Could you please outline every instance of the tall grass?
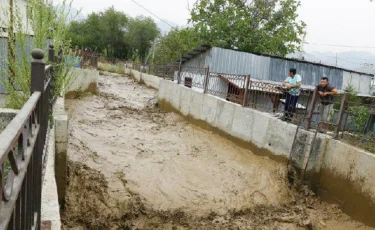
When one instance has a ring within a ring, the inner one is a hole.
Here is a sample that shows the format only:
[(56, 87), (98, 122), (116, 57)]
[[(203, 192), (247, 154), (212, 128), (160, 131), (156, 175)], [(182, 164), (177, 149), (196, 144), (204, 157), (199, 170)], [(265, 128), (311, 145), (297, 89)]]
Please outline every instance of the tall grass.
[(124, 75), (125, 73), (125, 68), (123, 63), (118, 63), (114, 65), (115, 64), (103, 63), (99, 62), (98, 65), (98, 70), (114, 73), (120, 74)]

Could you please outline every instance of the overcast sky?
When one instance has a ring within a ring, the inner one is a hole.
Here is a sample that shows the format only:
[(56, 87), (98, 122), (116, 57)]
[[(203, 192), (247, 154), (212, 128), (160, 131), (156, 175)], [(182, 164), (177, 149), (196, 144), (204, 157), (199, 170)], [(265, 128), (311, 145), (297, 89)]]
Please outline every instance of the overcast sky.
[[(319, 45), (304, 45), (305, 51), (315, 51), (319, 52), (328, 51), (336, 52), (352, 50), (367, 51), (375, 54), (375, 2), (371, 3), (370, 0), (301, 0), (301, 6), (299, 10), (299, 16), (307, 25), (307, 36), (306, 41), (310, 43), (340, 45), (355, 46), (348, 48)], [(192, 6), (195, 0), (134, 0), (145, 7), (153, 13), (173, 25), (185, 26), (189, 17), (189, 12), (188, 8)], [(143, 15), (153, 17), (157, 22), (158, 19), (141, 7), (136, 4), (131, 0), (73, 0), (73, 7), (81, 9), (83, 14), (86, 15), (92, 12), (98, 12), (113, 5), (118, 10), (122, 11), (131, 16)], [(374, 48), (357, 48), (362, 46)]]

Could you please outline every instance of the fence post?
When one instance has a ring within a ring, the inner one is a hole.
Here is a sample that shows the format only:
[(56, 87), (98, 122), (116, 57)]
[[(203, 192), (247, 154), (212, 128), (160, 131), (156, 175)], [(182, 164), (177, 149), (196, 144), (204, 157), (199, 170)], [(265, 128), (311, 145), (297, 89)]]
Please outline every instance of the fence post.
[(38, 101), (37, 108), (37, 114), (36, 114), (39, 126), (39, 130), (34, 149), (33, 156), (33, 162), (34, 168), (32, 172), (28, 172), (33, 174), (34, 186), (33, 190), (35, 195), (32, 200), (34, 209), (31, 211), (39, 214), (37, 219), (36, 226), (40, 226), (41, 220), (41, 206), (42, 184), (43, 155), (45, 132), (47, 128), (46, 122), (46, 117), (45, 98), (44, 92), (45, 76), (45, 71), (44, 52), (40, 49), (33, 49), (31, 53), (33, 59), (31, 63), (31, 94), (37, 91), (41, 92), (41, 96)]
[(43, 50), (39, 49), (33, 49), (31, 54), (33, 59), (31, 63), (31, 94), (36, 91), (40, 91), (43, 95), (44, 88), (45, 74), (45, 65), (46, 65), (43, 59), (44, 58), (44, 54)]
[(55, 54), (54, 45), (50, 45), (49, 48), (49, 53), (48, 60), (51, 64), (52, 63), (55, 61)]
[(247, 75), (245, 79), (245, 88), (243, 101), (242, 105), (245, 106), (246, 106), (247, 97), (249, 85), (250, 84), (250, 80), (251, 76), (249, 75)]
[(316, 104), (318, 97), (318, 90), (316, 87), (313, 94), (313, 96), (310, 109), (307, 119), (306, 126), (306, 130), (309, 130), (311, 126), (312, 117), (315, 109)]
[(204, 93), (206, 93), (208, 89), (209, 77), (210, 70), (209, 65), (206, 69), (206, 73), (204, 74), (206, 74), (204, 82)]
[(341, 101), (340, 112), (339, 110), (338, 119), (337, 126), (335, 131), (335, 135), (334, 138), (337, 139), (338, 139), (340, 130), (341, 128), (342, 120), (345, 109), (345, 105), (347, 98), (347, 93), (344, 93), (343, 97)]

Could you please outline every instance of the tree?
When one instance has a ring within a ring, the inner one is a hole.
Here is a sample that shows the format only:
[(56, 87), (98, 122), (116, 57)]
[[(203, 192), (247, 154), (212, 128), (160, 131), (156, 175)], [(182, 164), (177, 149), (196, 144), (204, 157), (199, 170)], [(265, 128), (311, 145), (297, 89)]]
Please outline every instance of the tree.
[(155, 51), (154, 63), (159, 64), (165, 64), (176, 61), (183, 54), (200, 45), (201, 42), (197, 33), (193, 28), (183, 28), (185, 29), (174, 28), (166, 35), (161, 38), (158, 46)]
[(160, 32), (155, 22), (151, 18), (139, 16), (133, 19), (130, 19), (126, 36), (127, 43), (131, 48), (133, 54), (138, 55), (141, 60), (144, 61), (147, 55), (148, 51), (151, 46), (153, 41), (159, 36)]
[(106, 51), (107, 56), (112, 57), (123, 57), (122, 50), (125, 45), (125, 32), (127, 29), (128, 22), (128, 18), (123, 12), (117, 11), (112, 7), (103, 12), (99, 13), (100, 17), (100, 24), (99, 22), (100, 27), (99, 31), (103, 34), (101, 34), (102, 41), (105, 45)]
[(102, 37), (104, 32), (101, 25), (100, 26), (101, 20), (99, 14), (95, 13), (91, 13), (85, 21), (73, 21), (70, 23), (70, 27), (68, 32), (66, 36), (69, 39), (73, 42), (71, 43), (73, 47), (84, 48), (88, 48), (92, 50), (96, 50), (99, 52), (103, 52), (105, 48), (104, 40)]
[(303, 41), (305, 34), (305, 23), (297, 20), (297, 10), (300, 5), (299, 0), (254, 0), (249, 3), (247, 0), (198, 0), (191, 11), (191, 17), (189, 21), (200, 36), (200, 40), (204, 41), (214, 46), (219, 46), (225, 48), (236, 48), (244, 51), (270, 54), (284, 56), (299, 49)]
[(72, 39), (72, 45), (81, 48), (89, 48), (110, 57), (123, 58), (131, 58), (134, 60), (138, 57), (142, 60), (144, 60), (153, 42), (159, 35), (159, 30), (155, 22), (150, 18), (144, 17), (130, 18), (122, 12), (117, 11), (112, 7), (103, 12), (90, 14), (85, 20), (77, 22), (78, 21), (71, 22), (69, 32), (66, 37)]
[(117, 11), (112, 7), (102, 12), (89, 14), (85, 20), (81, 21), (73, 21), (70, 23), (70, 27), (66, 37), (70, 39), (73, 47), (86, 48), (97, 51), (99, 53), (103, 53), (110, 57), (124, 58), (127, 56), (127, 52), (125, 38), (125, 34), (127, 30), (128, 22), (128, 17), (123, 12)]

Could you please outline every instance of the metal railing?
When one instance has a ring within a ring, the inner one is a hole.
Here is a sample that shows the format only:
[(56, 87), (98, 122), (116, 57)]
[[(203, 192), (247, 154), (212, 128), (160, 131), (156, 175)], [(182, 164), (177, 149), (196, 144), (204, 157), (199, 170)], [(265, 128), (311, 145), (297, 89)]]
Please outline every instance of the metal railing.
[(342, 133), (337, 133), (337, 137), (353, 145), (358, 146), (368, 151), (375, 153), (375, 104), (366, 104), (358, 101), (356, 102), (350, 101), (347, 96), (342, 98), (343, 104), (342, 108), (341, 120), (341, 124), (338, 130)]
[(186, 67), (185, 67), (183, 67), (179, 72), (177, 79), (180, 84), (184, 84), (186, 86), (190, 88), (195, 87), (195, 88), (204, 89), (205, 80), (206, 80), (209, 69), (207, 68)]
[[(182, 67), (179, 71), (177, 77), (177, 82), (191, 88), (202, 91), (229, 101), (264, 112), (271, 113), (276, 117), (282, 117), (304, 129), (320, 131), (332, 136), (336, 139), (342, 139), (352, 144), (363, 148), (375, 153), (375, 103), (369, 104), (348, 101), (348, 95), (345, 93), (338, 96), (332, 96), (329, 102), (322, 101), (316, 88), (310, 87), (302, 86), (298, 93), (298, 98), (291, 108), (289, 102), (291, 98), (289, 94), (289, 90), (281, 84), (253, 79), (249, 76), (241, 75), (213, 73), (209, 72), (209, 68)], [(324, 105), (331, 104), (331, 108), (327, 123), (323, 122), (321, 112)]]
[(296, 96), (299, 97), (291, 97), (288, 89), (280, 84), (270, 83), (257, 80), (250, 80), (248, 85), (247, 96), (246, 95), (244, 106), (250, 107), (258, 110), (264, 112), (273, 113), (277, 117), (283, 116), (292, 122), (296, 123), (303, 118), (307, 116), (311, 108), (311, 102), (313, 97), (314, 91), (313, 89), (301, 88)]
[(206, 82), (205, 91), (207, 93), (227, 100), (235, 103), (242, 104), (244, 101), (246, 84), (248, 83), (248, 76), (242, 75), (223, 74), (219, 73), (213, 73), (208, 73), (208, 78)]
[[(44, 157), (47, 149), (47, 139), (49, 116), (51, 113), (52, 90), (54, 77), (53, 67), (47, 64), (43, 61), (44, 55), (43, 51), (35, 48), (32, 52), (33, 59), (31, 63), (31, 96), (23, 107), (0, 135), (0, 161), (1, 165), (0, 178), (0, 189), (2, 196), (2, 201), (0, 205), (0, 229), (41, 229), (41, 198)], [(54, 51), (51, 45), (49, 55), (49, 61), (54, 61)]]
[(92, 55), (87, 55), (85, 56), (81, 56), (81, 59), (80, 64), (81, 68), (82, 68), (89, 67), (87, 66), (93, 67), (97, 69), (98, 67), (98, 56)]

